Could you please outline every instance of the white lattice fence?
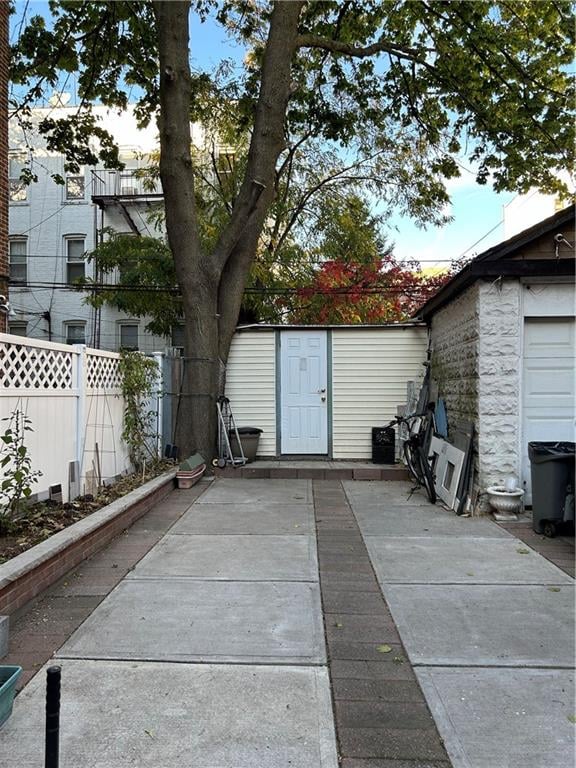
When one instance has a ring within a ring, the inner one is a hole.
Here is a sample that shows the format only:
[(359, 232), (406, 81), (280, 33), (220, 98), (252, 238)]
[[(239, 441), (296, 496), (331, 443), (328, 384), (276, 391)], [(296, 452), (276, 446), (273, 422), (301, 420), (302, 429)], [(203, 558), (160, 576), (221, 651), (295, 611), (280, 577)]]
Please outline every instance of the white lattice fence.
[(118, 354), (89, 349), (86, 353), (86, 385), (88, 389), (109, 390), (116, 390), (121, 388), (121, 379), (119, 367), (119, 361), (120, 357)]
[[(130, 469), (127, 449), (121, 438), (124, 403), (122, 399), (119, 354), (52, 343), (0, 333), (0, 418), (7, 418), (17, 409), (30, 418), (33, 431), (26, 434), (26, 443), (33, 461), (33, 468), (44, 473), (33, 490), (45, 496), (51, 486), (61, 486), (63, 498), (95, 490), (94, 485), (112, 478)], [(0, 434), (7, 427), (7, 422), (0, 422)]]
[(43, 344), (39, 345), (23, 339), (16, 343), (6, 340), (15, 338), (7, 335), (1, 335), (0, 346), (0, 357), (1, 387), (8, 389), (70, 390), (73, 386), (74, 352), (71, 348), (63, 345)]

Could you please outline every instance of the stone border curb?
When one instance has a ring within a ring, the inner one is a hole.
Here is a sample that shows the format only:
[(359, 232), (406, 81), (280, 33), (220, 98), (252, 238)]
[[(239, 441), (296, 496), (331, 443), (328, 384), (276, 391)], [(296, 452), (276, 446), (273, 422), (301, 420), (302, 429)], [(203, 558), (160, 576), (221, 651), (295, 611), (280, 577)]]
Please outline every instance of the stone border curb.
[(71, 569), (96, 552), (145, 513), (173, 489), (176, 470), (171, 470), (155, 478), (74, 524), (59, 532), (0, 566), (0, 614), (10, 615), (20, 608), (60, 578)]

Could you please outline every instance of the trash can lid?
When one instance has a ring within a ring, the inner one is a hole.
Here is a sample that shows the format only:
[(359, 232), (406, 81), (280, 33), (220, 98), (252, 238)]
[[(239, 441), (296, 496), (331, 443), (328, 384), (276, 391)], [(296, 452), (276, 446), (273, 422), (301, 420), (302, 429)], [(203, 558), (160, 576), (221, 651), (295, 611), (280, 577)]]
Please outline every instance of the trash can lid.
[(528, 445), (529, 458), (537, 463), (542, 461), (559, 460), (563, 460), (573, 458), (576, 454), (576, 443), (565, 441), (549, 442), (530, 442)]
[(249, 435), (252, 434), (252, 435), (256, 434), (260, 434), (264, 431), (262, 429), (254, 427), (238, 427), (237, 429), (239, 434)]

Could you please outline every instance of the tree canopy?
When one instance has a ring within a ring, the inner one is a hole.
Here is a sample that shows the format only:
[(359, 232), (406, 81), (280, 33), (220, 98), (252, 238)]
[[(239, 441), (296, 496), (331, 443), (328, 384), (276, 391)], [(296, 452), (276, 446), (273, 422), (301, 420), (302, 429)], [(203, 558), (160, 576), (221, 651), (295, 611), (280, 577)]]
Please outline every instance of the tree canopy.
[[(442, 221), (448, 196), (445, 182), (458, 176), (463, 159), (474, 165), (479, 184), (491, 182), (496, 190), (525, 191), (532, 185), (548, 191), (559, 191), (558, 171), (573, 169), (574, 85), (571, 73), (574, 47), (573, 3), (557, 0), (535, 3), (528, 0), (422, 0), (418, 2), (386, 0), (260, 2), (256, 0), (197, 0), (120, 2), (51, 0), (52, 25), (37, 15), (24, 25), (13, 49), (12, 79), (24, 96), (15, 107), (24, 123), (33, 100), (58, 85), (61, 72), (76, 74), (81, 105), (76, 115), (65, 120), (47, 117), (39, 126), (50, 148), (65, 153), (69, 172), (84, 164), (120, 165), (112, 138), (98, 125), (90, 106), (96, 102), (116, 108), (126, 107), (130, 93), (137, 94), (139, 120), (158, 120), (160, 139), (160, 176), (164, 192), (168, 241), (181, 294), (189, 363), (183, 394), (181, 445), (212, 453), (215, 424), (213, 409), (205, 407), (217, 394), (249, 274), (275, 201), (281, 200), (281, 179), (299, 142), (320, 142), (356, 168), (358, 162), (371, 164), (371, 190), (383, 208), (395, 207), (423, 223)], [(245, 166), (230, 209), (209, 248), (202, 241), (195, 192), (194, 157), (191, 151), (190, 120), (202, 122), (211, 113), (215, 96), (229, 98), (238, 131), (248, 130), (249, 140)], [(189, 14), (215, 18), (247, 48), (242, 75), (190, 71)]]

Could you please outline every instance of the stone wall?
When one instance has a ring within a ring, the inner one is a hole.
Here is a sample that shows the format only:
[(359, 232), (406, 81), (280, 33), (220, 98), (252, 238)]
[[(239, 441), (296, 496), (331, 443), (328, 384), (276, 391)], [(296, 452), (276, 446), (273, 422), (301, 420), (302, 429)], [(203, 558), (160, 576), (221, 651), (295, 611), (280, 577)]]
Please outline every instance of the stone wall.
[(432, 317), (431, 334), (432, 357), (431, 362), (431, 375), (438, 385), (440, 397), (445, 399), (450, 423), (464, 420), (473, 421), (477, 426), (478, 418), (479, 334), (479, 287), (477, 282)]
[(522, 363), (521, 354), (521, 286), (518, 279), (478, 282), (479, 292), (480, 320), (479, 354), (479, 435), (478, 440), (479, 484), (482, 491), (489, 485), (498, 484), (511, 475), (520, 477), (519, 437), (521, 404), (520, 379)]

